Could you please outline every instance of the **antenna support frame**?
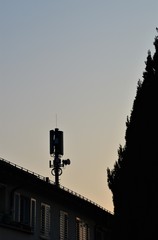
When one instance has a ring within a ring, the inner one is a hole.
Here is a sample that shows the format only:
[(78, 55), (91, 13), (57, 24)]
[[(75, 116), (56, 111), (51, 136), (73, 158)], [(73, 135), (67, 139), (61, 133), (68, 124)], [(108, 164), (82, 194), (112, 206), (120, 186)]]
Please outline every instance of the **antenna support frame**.
[(59, 186), (59, 175), (60, 177), (63, 171), (62, 168), (63, 168), (67, 165), (70, 165), (70, 159), (62, 160), (61, 161), (61, 156), (62, 156), (64, 151), (63, 150), (63, 132), (58, 129), (59, 128), (55, 128), (55, 130), (50, 130), (50, 156), (54, 158), (53, 163), (52, 162), (50, 159), (49, 163), (49, 167), (52, 168), (51, 173), (54, 177), (55, 175), (55, 185), (58, 186)]

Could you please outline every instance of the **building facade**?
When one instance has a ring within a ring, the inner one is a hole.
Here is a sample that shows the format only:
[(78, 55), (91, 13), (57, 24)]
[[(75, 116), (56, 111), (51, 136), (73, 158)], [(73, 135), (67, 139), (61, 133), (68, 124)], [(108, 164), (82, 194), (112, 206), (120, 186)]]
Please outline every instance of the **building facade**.
[(37, 240), (41, 239), (48, 240), (109, 240), (113, 217), (112, 213), (104, 209), (96, 204), (76, 193), (68, 189), (61, 186), (57, 186), (47, 178), (41, 176), (8, 161), (0, 158), (0, 240)]

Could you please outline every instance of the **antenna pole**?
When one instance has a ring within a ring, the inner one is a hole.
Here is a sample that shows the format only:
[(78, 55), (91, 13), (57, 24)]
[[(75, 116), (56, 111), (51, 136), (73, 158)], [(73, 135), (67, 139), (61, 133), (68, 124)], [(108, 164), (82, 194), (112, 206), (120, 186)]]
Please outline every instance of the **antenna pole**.
[(54, 166), (55, 180), (55, 185), (58, 186), (59, 186), (59, 173), (60, 169), (61, 159), (60, 160), (59, 155), (57, 151), (57, 148), (55, 148), (55, 155), (54, 159), (53, 163), (54, 161)]

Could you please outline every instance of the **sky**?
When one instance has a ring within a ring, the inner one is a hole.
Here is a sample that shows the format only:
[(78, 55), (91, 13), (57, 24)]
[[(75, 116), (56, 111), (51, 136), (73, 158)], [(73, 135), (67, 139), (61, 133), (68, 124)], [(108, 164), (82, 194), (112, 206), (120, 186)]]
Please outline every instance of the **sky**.
[(71, 164), (65, 167), (60, 178), (60, 184), (98, 204), (109, 211), (113, 212), (112, 194), (107, 183), (107, 168), (113, 169), (115, 161), (117, 161), (119, 144), (123, 146), (126, 127), (126, 119), (130, 114), (136, 94), (137, 83), (142, 77), (148, 50), (154, 53), (153, 41), (157, 34), (156, 27), (158, 27), (158, 0), (114, 0), (26, 0), (0, 0), (0, 134), (0, 157), (55, 181), (48, 163), (53, 160), (49, 153), (49, 131), (57, 128), (64, 133), (64, 154), (61, 159), (70, 159)]

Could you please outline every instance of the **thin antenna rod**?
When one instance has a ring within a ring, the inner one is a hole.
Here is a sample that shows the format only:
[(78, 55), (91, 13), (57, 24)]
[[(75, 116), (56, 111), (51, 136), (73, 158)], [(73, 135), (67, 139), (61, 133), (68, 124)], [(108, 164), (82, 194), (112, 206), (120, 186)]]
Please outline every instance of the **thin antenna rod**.
[(57, 113), (56, 115), (56, 129), (57, 127)]

